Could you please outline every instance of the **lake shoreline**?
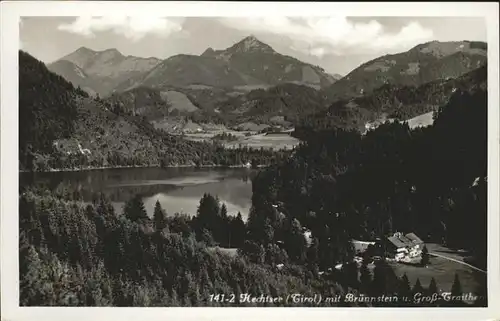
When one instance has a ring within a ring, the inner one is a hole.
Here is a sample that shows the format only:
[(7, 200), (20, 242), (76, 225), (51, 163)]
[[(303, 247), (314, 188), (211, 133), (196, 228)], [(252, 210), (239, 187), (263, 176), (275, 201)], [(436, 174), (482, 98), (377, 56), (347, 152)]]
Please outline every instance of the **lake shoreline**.
[[(99, 167), (92, 167), (73, 169), (53, 169), (42, 171), (35, 171), (19, 170), (19, 173), (45, 173), (68, 172), (82, 172), (100, 170), (127, 169), (131, 169), (135, 168), (142, 169), (157, 168), (161, 169), (180, 168), (208, 168), (221, 169), (228, 168), (226, 169), (235, 168), (242, 168), (255, 169), (250, 166), (244, 165), (204, 165), (198, 166), (185, 164), (187, 165), (171, 165), (162, 167), (160, 166), (146, 166), (148, 165), (140, 166), (121, 166)], [(268, 167), (270, 165), (258, 165), (257, 169)]]
[[(28, 190), (30, 186), (36, 187), (33, 191), (37, 192), (37, 186), (55, 193), (61, 193), (85, 202), (90, 202), (99, 194), (103, 193), (113, 206), (117, 213), (122, 213), (124, 205), (134, 197), (140, 195), (149, 216), (153, 218), (156, 202), (159, 201), (163, 209), (170, 213), (183, 213), (194, 216), (204, 194), (210, 194), (217, 197), (226, 205), (228, 213), (236, 215), (239, 211), (245, 219), (251, 207), (252, 187), (252, 178), (258, 171), (243, 168), (225, 169), (218, 167), (197, 168), (184, 166), (186, 168), (163, 168), (155, 167), (132, 168), (93, 170), (48, 172), (19, 175), (20, 185)], [(20, 188), (20, 192), (25, 190)]]

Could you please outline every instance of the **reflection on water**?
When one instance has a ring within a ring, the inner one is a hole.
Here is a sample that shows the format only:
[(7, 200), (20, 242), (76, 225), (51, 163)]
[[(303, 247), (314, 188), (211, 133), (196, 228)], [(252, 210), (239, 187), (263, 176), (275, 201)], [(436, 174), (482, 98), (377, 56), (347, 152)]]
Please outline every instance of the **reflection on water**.
[(125, 202), (137, 194), (142, 195), (147, 212), (152, 215), (155, 203), (159, 201), (168, 214), (183, 213), (195, 215), (200, 199), (205, 192), (218, 196), (220, 200), (226, 204), (229, 214), (236, 215), (239, 211), (245, 218), (251, 205), (251, 177), (256, 173), (248, 169), (219, 169), (171, 168), (167, 169), (151, 168), (135, 168), (133, 169), (114, 169), (72, 172), (63, 172), (28, 174), (20, 174), (20, 185), (38, 184), (44, 185), (53, 190), (67, 188), (72, 191), (78, 191), (85, 201), (91, 202), (93, 194), (102, 192), (112, 201), (116, 210), (121, 213)]

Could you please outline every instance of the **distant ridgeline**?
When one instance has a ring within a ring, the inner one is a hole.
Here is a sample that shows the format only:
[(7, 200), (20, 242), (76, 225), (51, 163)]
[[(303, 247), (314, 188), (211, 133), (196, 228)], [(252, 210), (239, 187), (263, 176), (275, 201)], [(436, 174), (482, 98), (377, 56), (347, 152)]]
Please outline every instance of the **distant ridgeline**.
[(19, 153), (20, 169), (39, 171), (55, 169), (73, 169), (130, 166), (173, 166), (186, 165), (190, 166), (207, 165), (243, 165), (249, 162), (264, 165), (270, 164), (286, 153), (263, 150), (253, 150), (245, 148), (229, 150), (224, 149), (220, 144), (187, 141), (180, 137), (171, 135), (157, 129), (144, 117), (130, 110), (125, 110), (118, 104), (91, 97), (85, 92), (47, 69), (45, 65), (28, 54), (20, 50), (19, 55), (19, 112), (22, 123), (19, 130)]
[[(479, 42), (432, 42), (416, 46), (407, 52), (379, 57), (360, 66), (340, 80), (326, 73), (322, 69), (278, 53), (254, 37), (248, 37), (231, 47), (223, 50), (208, 50), (200, 56), (179, 55), (163, 60), (125, 56), (113, 49), (97, 52), (84, 47), (48, 66), (20, 51), (20, 116), (24, 123), (20, 128), (20, 168), (26, 170), (44, 170), (127, 166), (242, 165), (255, 159), (256, 164), (269, 165), (278, 153), (240, 149), (229, 151), (222, 148), (220, 140), (201, 142), (187, 141), (173, 134), (185, 133), (184, 126), (223, 131), (240, 130), (245, 127), (257, 132), (269, 126), (289, 130), (295, 128), (294, 136), (304, 139), (305, 132), (334, 128), (352, 129), (363, 132), (385, 121), (404, 121), (426, 114), (426, 121), (413, 123), (433, 122), (431, 114), (448, 101), (456, 90), (473, 92), (478, 88), (486, 88), (486, 44)], [(101, 99), (99, 92), (108, 96)], [(61, 74), (65, 79), (48, 70)]]
[(119, 110), (132, 111), (134, 115), (144, 116), (157, 128), (170, 129), (170, 121), (163, 120), (180, 115), (196, 123), (214, 123), (233, 128), (242, 123), (251, 122), (261, 125), (274, 125), (289, 128), (295, 126), (355, 128), (364, 131), (366, 123), (387, 119), (405, 120), (434, 110), (448, 99), (453, 88), (460, 87), (454, 80), (484, 65), (487, 59), (487, 43), (466, 41), (454, 42), (430, 42), (419, 45), (405, 52), (380, 57), (367, 62), (356, 68), (344, 77), (332, 76), (319, 67), (279, 53), (253, 36), (249, 36), (230, 47), (222, 50), (207, 49), (202, 55), (175, 55), (164, 60), (121, 55), (115, 48), (97, 52), (87, 48), (81, 48), (49, 65), (50, 69), (93, 95), (100, 95), (113, 105), (117, 102)]
[(356, 129), (363, 132), (367, 123), (392, 119), (404, 121), (423, 114), (437, 111), (439, 107), (447, 103), (454, 92), (459, 91), (474, 92), (479, 89), (485, 90), (487, 86), (487, 64), (457, 78), (436, 80), (419, 86), (398, 86), (386, 84), (363, 96), (334, 102), (328, 109), (315, 114), (302, 117), (296, 126), (296, 133), (300, 136), (300, 131), (307, 128), (317, 130), (332, 128)]
[(326, 73), (322, 68), (300, 61), (295, 58), (280, 54), (254, 37), (249, 36), (230, 47), (223, 50), (214, 50), (210, 48), (200, 55), (179, 54), (163, 60), (152, 58), (143, 58), (131, 56), (125, 56), (115, 49), (96, 51), (83, 47), (49, 65), (49, 69), (66, 78), (76, 86), (80, 86), (90, 92), (105, 96), (118, 92), (123, 92), (138, 87), (148, 87), (162, 90), (173, 87), (194, 89), (219, 88), (238, 88), (248, 91), (248, 87), (265, 85), (269, 86), (289, 82), (296, 82), (317, 87), (324, 87), (332, 84), (339, 78)]

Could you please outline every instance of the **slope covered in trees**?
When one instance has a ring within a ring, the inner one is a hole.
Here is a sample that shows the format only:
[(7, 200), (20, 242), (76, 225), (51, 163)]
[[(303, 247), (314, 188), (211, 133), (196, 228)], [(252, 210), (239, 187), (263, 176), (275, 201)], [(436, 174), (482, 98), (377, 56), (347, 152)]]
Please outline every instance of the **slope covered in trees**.
[(237, 96), (220, 103), (217, 107), (220, 111), (239, 122), (250, 121), (259, 121), (263, 123), (271, 123), (273, 117), (278, 116), (284, 117), (289, 122), (293, 122), (307, 115), (315, 113), (325, 109), (328, 104), (327, 98), (323, 92), (307, 86), (289, 83), (275, 86), (265, 89), (259, 89), (253, 90), (246, 94)]
[[(20, 199), (20, 268), (21, 306), (41, 305), (46, 306), (218, 306), (239, 305), (258, 306), (309, 305), (283, 302), (249, 302), (241, 299), (240, 294), (247, 294), (257, 298), (261, 296), (285, 297), (291, 291), (312, 295), (319, 292), (332, 295), (341, 292), (341, 287), (333, 281), (320, 281), (303, 267), (298, 266), (286, 271), (278, 271), (273, 265), (252, 263), (242, 257), (230, 257), (207, 247), (209, 239), (205, 237), (199, 242), (189, 219), (181, 216), (166, 218), (164, 225), (158, 225), (160, 214), (156, 215), (153, 222), (144, 216), (143, 205), (135, 198), (128, 203), (123, 214), (114, 213), (113, 208), (105, 199), (97, 198), (93, 204), (87, 205), (45, 192), (25, 190)], [(201, 202), (197, 226), (201, 227), (204, 215), (210, 215)], [(228, 301), (222, 301), (216, 294), (224, 295)], [(245, 228), (242, 220), (238, 226)], [(156, 210), (161, 213), (160, 207)]]
[(75, 131), (74, 124), (77, 117), (78, 108), (75, 96), (85, 97), (85, 93), (77, 90), (62, 78), (49, 71), (42, 62), (36, 60), (27, 53), (20, 51), (19, 56), (19, 105), (19, 118), (22, 124), (19, 128), (19, 158), (22, 164), (28, 162), (32, 152), (37, 151), (41, 153), (50, 151), (53, 140), (70, 137)]
[[(122, 109), (120, 105), (92, 98), (78, 88), (76, 89), (61, 77), (50, 72), (45, 65), (28, 54), (20, 51), (19, 72), (20, 95), (19, 106), (21, 120), (19, 157), (21, 169), (40, 171), (54, 169), (65, 169), (128, 166), (224, 165), (241, 165), (253, 160), (258, 164), (271, 164), (276, 154), (270, 151), (241, 148), (233, 150), (226, 150), (219, 144), (186, 141), (180, 137), (171, 135), (156, 129), (143, 117)], [(279, 156), (285, 155), (284, 151)]]
[[(436, 292), (439, 284), (422, 285), (418, 279), (413, 287), (406, 277), (398, 278), (387, 261), (377, 261), (372, 273), (365, 264), (358, 268), (353, 262), (352, 238), (370, 240), (398, 231), (413, 231), (427, 241), (445, 241), (449, 247), (468, 250), (476, 256), (478, 266), (486, 270), (486, 203), (487, 93), (479, 88), (473, 92), (457, 91), (446, 105), (442, 106), (433, 125), (429, 128), (410, 130), (406, 124), (385, 124), (363, 136), (356, 131), (334, 130), (307, 133), (306, 140), (285, 163), (262, 170), (253, 181), (252, 209), (246, 224), (240, 216), (230, 217), (225, 206), (215, 197), (204, 194), (195, 217), (180, 215), (169, 216), (157, 203), (152, 220), (148, 217), (139, 195), (128, 201), (122, 213), (115, 213), (109, 201), (100, 196), (91, 204), (82, 204), (77, 194), (49, 192), (32, 188), (20, 190), (20, 269), (21, 305), (126, 306), (194, 306), (227, 305), (209, 295), (216, 293), (224, 294), (229, 300), (234, 293), (236, 305), (241, 294), (283, 296), (293, 292), (305, 295), (319, 293), (326, 297), (355, 292), (371, 296), (412, 296), (416, 293)], [(403, 302), (331, 302), (333, 306), (357, 305), (380, 306), (412, 306), (415, 301)], [(237, 256), (229, 256), (212, 248), (216, 245), (238, 247)], [(462, 302), (439, 301), (428, 306), (462, 306)], [(456, 296), (462, 292), (458, 275), (451, 289)], [(476, 293), (486, 295), (484, 279)], [(304, 239), (304, 229), (311, 230), (311, 240)], [(298, 306), (308, 304), (287, 302), (274, 304)], [(475, 305), (485, 305), (483, 296)], [(339, 263), (343, 263), (341, 270), (332, 269)]]
[(364, 131), (366, 123), (378, 120), (393, 119), (403, 121), (430, 112), (437, 111), (439, 107), (447, 103), (453, 93), (457, 90), (473, 92), (479, 88), (486, 90), (487, 86), (487, 64), (457, 78), (436, 80), (419, 86), (401, 86), (386, 84), (363, 96), (350, 99), (336, 101), (323, 111), (303, 117), (297, 122), (296, 128), (312, 128), (319, 129), (334, 128), (355, 129)]
[[(302, 227), (309, 228), (319, 241), (318, 249), (331, 247), (329, 251), (319, 251), (334, 256), (334, 262), (341, 262), (352, 253), (349, 242), (351, 238), (373, 240), (397, 231), (412, 231), (431, 241), (445, 241), (448, 246), (470, 250), (479, 259), (482, 269), (486, 267), (486, 247), (487, 103), (487, 93), (480, 88), (471, 93), (457, 90), (448, 103), (440, 108), (433, 127), (411, 130), (407, 124), (392, 123), (383, 125), (363, 136), (356, 131), (334, 130), (304, 132), (305, 142), (284, 165), (266, 169), (253, 181), (253, 210), (250, 215), (249, 224), (255, 224), (257, 230), (255, 239), (261, 239), (267, 225), (272, 225), (277, 236), (283, 220), (273, 212), (273, 204), (279, 204), (286, 220), (297, 219)], [(332, 258), (327, 256), (322, 259), (330, 267)]]

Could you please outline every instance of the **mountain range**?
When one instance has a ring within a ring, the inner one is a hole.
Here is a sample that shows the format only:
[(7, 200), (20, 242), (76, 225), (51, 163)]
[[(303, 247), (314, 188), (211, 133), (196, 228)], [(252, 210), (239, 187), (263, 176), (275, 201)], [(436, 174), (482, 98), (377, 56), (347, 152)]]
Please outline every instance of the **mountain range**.
[(81, 48), (49, 65), (49, 69), (87, 92), (104, 97), (106, 101), (120, 110), (135, 115), (143, 116), (153, 124), (163, 123), (167, 118), (182, 115), (202, 121), (212, 121), (232, 126), (247, 122), (291, 126), (304, 123), (304, 119), (323, 118), (340, 126), (362, 129), (365, 122), (371, 122), (388, 117), (408, 119), (433, 110), (450, 96), (450, 90), (464, 82), (461, 77), (485, 65), (487, 60), (487, 43), (467, 41), (443, 42), (434, 41), (418, 45), (405, 52), (384, 56), (368, 61), (341, 78), (329, 74), (321, 68), (279, 53), (253, 36), (248, 36), (232, 46), (222, 50), (207, 49), (200, 55), (177, 55), (164, 60), (126, 56), (115, 49), (96, 51), (86, 48)]
[(222, 87), (268, 86), (288, 82), (294, 82), (309, 85), (318, 88), (327, 86), (333, 83), (339, 76), (329, 74), (319, 67), (302, 62), (292, 57), (279, 54), (268, 45), (263, 43), (253, 36), (249, 36), (225, 50), (215, 50), (208, 48), (202, 55), (189, 55), (181, 54), (162, 60), (155, 58), (142, 58), (130, 56), (125, 56), (115, 49), (96, 51), (83, 47), (68, 55), (48, 65), (49, 69), (91, 93), (97, 93), (101, 96), (107, 96), (113, 92), (120, 92), (141, 86), (163, 89), (169, 86), (181, 87), (195, 85)]
[(458, 77), (485, 64), (487, 59), (487, 44), (483, 42), (462, 41), (458, 42), (443, 42), (434, 41), (418, 45), (408, 51), (391, 55), (385, 55), (367, 62), (352, 71), (344, 77), (330, 86), (326, 91), (332, 100), (361, 96), (370, 92), (386, 84), (416, 86), (439, 79), (446, 79)]
[(396, 120), (401, 121), (409, 120), (417, 116), (435, 112), (442, 106), (446, 104), (454, 92), (459, 91), (473, 93), (479, 89), (487, 90), (487, 66), (486, 64), (456, 78), (440, 79), (425, 83), (419, 86), (401, 85), (394, 85), (386, 84), (365, 95), (336, 101), (327, 108), (315, 114), (301, 118), (296, 124), (298, 126), (318, 129), (331, 127), (352, 128), (362, 132), (369, 127), (373, 128), (383, 122)]

